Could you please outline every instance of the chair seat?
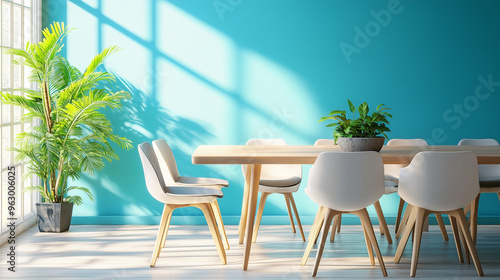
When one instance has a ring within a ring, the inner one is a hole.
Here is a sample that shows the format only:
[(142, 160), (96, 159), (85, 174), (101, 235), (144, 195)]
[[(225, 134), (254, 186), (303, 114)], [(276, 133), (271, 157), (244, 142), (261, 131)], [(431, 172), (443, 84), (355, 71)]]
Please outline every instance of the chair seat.
[(168, 193), (165, 193), (163, 197), (157, 199), (161, 202), (169, 204), (188, 204), (209, 203), (213, 202), (217, 198), (222, 198), (223, 194), (221, 190), (217, 189), (198, 187), (188, 187), (184, 186), (178, 187), (171, 187), (167, 187)]
[(216, 185), (224, 187), (226, 187), (229, 185), (227, 181), (222, 179), (212, 178), (197, 177), (193, 177), (179, 176), (177, 180), (177, 183), (193, 185), (194, 186), (211, 186)]
[(479, 183), (481, 188), (485, 188), (500, 187), (500, 177), (496, 177), (480, 177)]
[(264, 186), (279, 187), (288, 187), (296, 185), (300, 183), (301, 182), (301, 178), (299, 177), (295, 177), (294, 175), (294, 177), (275, 179), (261, 179), (259, 183), (259, 184)]
[(396, 186), (386, 186), (385, 189), (385, 193), (383, 193), (387, 195), (388, 194), (397, 193), (398, 189), (398, 187)]
[(399, 179), (393, 176), (385, 174), (384, 177), (385, 182), (386, 180), (386, 184), (387, 186), (387, 181), (390, 181), (395, 183), (395, 185), (397, 185), (399, 181)]
[(263, 185), (259, 185), (259, 192), (276, 193), (292, 193), (297, 191), (300, 185), (300, 183), (295, 185), (289, 186), (273, 186)]

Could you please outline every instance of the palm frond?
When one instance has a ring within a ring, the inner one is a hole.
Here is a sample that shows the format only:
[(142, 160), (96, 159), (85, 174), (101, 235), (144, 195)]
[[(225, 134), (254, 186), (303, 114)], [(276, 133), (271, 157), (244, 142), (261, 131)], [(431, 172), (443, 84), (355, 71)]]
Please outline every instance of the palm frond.
[(114, 53), (120, 50), (117, 46), (111, 46), (107, 48), (106, 48), (99, 54), (94, 57), (92, 61), (87, 68), (83, 75), (85, 76), (88, 75), (96, 70), (96, 68), (104, 62), (105, 58)]

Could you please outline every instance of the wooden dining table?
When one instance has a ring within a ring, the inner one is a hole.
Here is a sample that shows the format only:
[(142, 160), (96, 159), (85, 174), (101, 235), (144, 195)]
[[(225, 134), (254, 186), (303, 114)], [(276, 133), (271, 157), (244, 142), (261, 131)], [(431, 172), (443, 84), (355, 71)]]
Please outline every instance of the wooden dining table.
[[(245, 242), (243, 270), (247, 270), (250, 255), (257, 202), (261, 169), (263, 164), (313, 164), (320, 153), (327, 151), (341, 151), (340, 147), (331, 145), (262, 145), (201, 145), (193, 152), (192, 159), (193, 164), (225, 164), (248, 165), (245, 182), (241, 217), (238, 229), (239, 243)], [(500, 164), (500, 146), (458, 146), (431, 145), (427, 146), (384, 146), (380, 152), (384, 164), (397, 164), (408, 165), (416, 154), (423, 151), (471, 151), (477, 155), (478, 164)]]

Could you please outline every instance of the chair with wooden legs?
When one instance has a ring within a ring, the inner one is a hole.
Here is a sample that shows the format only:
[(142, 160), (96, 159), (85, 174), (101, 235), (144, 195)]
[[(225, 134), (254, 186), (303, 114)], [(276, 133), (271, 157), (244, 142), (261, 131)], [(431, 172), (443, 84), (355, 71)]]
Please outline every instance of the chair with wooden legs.
[[(394, 192), (397, 192), (397, 188), (399, 177), (399, 169), (405, 167), (405, 165), (393, 164), (384, 164), (384, 170), (386, 182), (386, 185), (392, 186)], [(405, 202), (402, 198), (400, 198), (395, 227), (396, 238), (399, 238), (402, 233), (409, 216), (409, 211), (404, 214), (402, 219), (402, 215)], [(417, 139), (392, 139), (387, 142), (387, 146), (419, 146), (424, 147), (428, 146), (428, 142), (423, 139)], [(442, 236), (445, 241), (449, 240), (443, 220), (441, 214), (436, 214), (436, 219), (440, 228)], [(403, 225), (400, 227), (401, 223)], [(388, 189), (386, 186), (386, 190)]]
[[(161, 171), (162, 171), (163, 177), (167, 185), (174, 186), (203, 187), (221, 190), (222, 187), (226, 187), (230, 184), (225, 180), (216, 178), (192, 177), (180, 176), (175, 159), (174, 155), (170, 147), (165, 140), (161, 139), (152, 141), (155, 153), (158, 159)], [(222, 234), (224, 246), (226, 250), (230, 249), (228, 241), (217, 200), (214, 200), (211, 204), (221, 234)], [(164, 246), (165, 240), (163, 240), (162, 249)]]
[(334, 216), (346, 213), (355, 214), (360, 218), (371, 264), (375, 265), (373, 250), (374, 249), (383, 275), (387, 276), (386, 270), (366, 207), (376, 202), (384, 194), (384, 187), (383, 164), (381, 156), (375, 152), (322, 152), (310, 170), (306, 194), (324, 210), (325, 216), (320, 241), (312, 274), (315, 278), (320, 263), (330, 225)]
[[(464, 240), (464, 247), (468, 248), (479, 276), (483, 276), (483, 272), (469, 229), (463, 208), (476, 198), (479, 191), (479, 184), (477, 166), (477, 158), (473, 152), (435, 152), (427, 151), (418, 153), (413, 159), (410, 165), (400, 170), (398, 193), (411, 207), (411, 213), (397, 248), (394, 260), (396, 264), (400, 262), (405, 247), (411, 233), (413, 231), (413, 247), (410, 276), (415, 278), (418, 261), (424, 221), (430, 213), (440, 213), (449, 215), (458, 228), (453, 226), (455, 241), (458, 241), (459, 230)], [(457, 251), (461, 251), (461, 247), (457, 243)]]
[(173, 210), (179, 208), (192, 206), (202, 210), (215, 243), (222, 264), (226, 264), (226, 255), (220, 234), (217, 225), (217, 219), (213, 209), (218, 207), (215, 199), (220, 198), (224, 195), (219, 188), (202, 187), (205, 185), (190, 186), (173, 184), (167, 183), (163, 175), (156, 155), (153, 147), (149, 143), (145, 142), (138, 146), (138, 148), (143, 167), (145, 178), (147, 188), (150, 194), (157, 200), (164, 203), (164, 207), (152, 256), (150, 266), (154, 267), (159, 256), (162, 248), (164, 246)]
[[(261, 170), (261, 175), (259, 185), (259, 191), (261, 195), (256, 218), (253, 235), (252, 242), (256, 242), (257, 234), (261, 221), (266, 200), (269, 195), (275, 193), (279, 193), (284, 195), (285, 200), (289, 217), (293, 232), (296, 233), (295, 227), (292, 214), (292, 208), (295, 215), (296, 221), (303, 241), (305, 241), (304, 233), (295, 202), (292, 194), (299, 189), (302, 177), (302, 166), (299, 164), (271, 164), (267, 165), (263, 164)], [(281, 139), (250, 139), (245, 145), (286, 145), (285, 141)], [(245, 164), (242, 167), (244, 177), (247, 173), (247, 168)]]
[[(374, 205), (379, 221), (380, 234), (387, 236), (386, 237), (388, 244), (392, 244), (392, 240), (381, 206), (378, 200)], [(331, 230), (330, 241), (334, 243), (335, 236), (335, 232), (340, 233), (341, 225), (341, 221), (342, 215), (337, 215), (334, 219)], [(385, 185), (385, 194), (389, 194), (397, 192), (397, 188), (394, 187), (392, 182), (386, 180)], [(333, 139), (317, 139), (314, 145), (335, 145)], [(316, 243), (317, 236), (315, 240)], [(324, 216), (323, 214), (320, 216)]]
[[(470, 222), (472, 238), (475, 244), (477, 240), (477, 221), (479, 198), (482, 193), (496, 193), (500, 201), (500, 165), (494, 164), (489, 164), (485, 165), (481, 163), (478, 167), (479, 180), (480, 190), (478, 195), (473, 202), (470, 210), (471, 212), (469, 216)], [(494, 139), (462, 139), (458, 145), (468, 145), (491, 146), (497, 146), (500, 144)]]

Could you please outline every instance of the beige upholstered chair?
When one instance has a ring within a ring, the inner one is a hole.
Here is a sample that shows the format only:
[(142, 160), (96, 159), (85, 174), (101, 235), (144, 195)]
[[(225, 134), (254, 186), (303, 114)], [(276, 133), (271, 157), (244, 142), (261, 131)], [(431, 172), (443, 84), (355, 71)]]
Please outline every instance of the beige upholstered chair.
[[(328, 233), (329, 226), (335, 216), (345, 213), (355, 214), (360, 218), (364, 233), (369, 257), (372, 265), (374, 265), (373, 248), (378, 259), (383, 275), (388, 276), (366, 207), (376, 202), (384, 193), (383, 163), (381, 156), (375, 152), (324, 152), (319, 155), (309, 172), (308, 183), (306, 194), (315, 202), (326, 210), (321, 237), (312, 274), (312, 277), (316, 276)], [(311, 239), (307, 246), (312, 248)], [(314, 230), (319, 232), (319, 227)]]
[[(156, 152), (150, 143), (144, 142), (138, 146), (144, 172), (147, 189), (152, 196), (157, 200), (164, 203), (164, 207), (151, 261), (150, 266), (154, 267), (161, 251), (164, 246), (173, 210), (179, 208), (192, 206), (201, 209), (205, 216), (208, 225), (216, 246), (222, 264), (226, 264), (226, 256), (222, 240), (220, 234), (222, 234), (227, 246), (227, 239), (220, 215), (220, 211), (216, 199), (223, 196), (221, 189), (222, 186), (227, 186), (227, 182), (223, 180), (214, 180), (207, 178), (201, 178), (183, 177), (189, 179), (178, 180), (178, 174), (173, 155), (164, 150)], [(156, 154), (164, 156), (166, 160), (163, 164), (169, 167), (176, 167), (162, 170)], [(163, 147), (167, 144), (163, 141), (155, 141), (155, 146)], [(217, 226), (217, 221), (221, 229), (220, 233)]]
[[(483, 276), (481, 265), (469, 231), (469, 227), (463, 209), (467, 205), (477, 197), (479, 190), (479, 181), (476, 155), (471, 152), (435, 152), (425, 151), (416, 154), (410, 165), (400, 170), (398, 193), (411, 207), (411, 214), (400, 240), (394, 259), (395, 263), (399, 263), (409, 237), (412, 231), (414, 237), (410, 276), (415, 277), (418, 262), (420, 246), (424, 221), (430, 213), (449, 214), (454, 224), (458, 224), (466, 246), (471, 254), (479, 276)], [(457, 250), (461, 252), (461, 248), (458, 242), (458, 230), (456, 226), (453, 227)]]
[[(299, 164), (263, 164), (261, 171), (261, 176), (259, 184), (259, 191), (261, 195), (255, 223), (252, 242), (256, 241), (258, 231), (261, 221), (266, 200), (269, 195), (275, 193), (279, 193), (284, 195), (290, 222), (294, 233), (296, 232), (291, 208), (293, 208), (297, 222), (303, 241), (305, 241), (304, 233), (294, 199), (292, 194), (298, 190), (302, 179), (302, 166)], [(281, 139), (250, 139), (245, 145), (286, 145), (285, 141)], [(243, 176), (246, 176), (246, 165), (242, 165)]]
[[(491, 165), (484, 165), (480, 164), (478, 168), (480, 191), (473, 204), (474, 209), (471, 209), (470, 221), (472, 238), (475, 244), (477, 240), (477, 217), (479, 198), (481, 193), (497, 193), (500, 201), (500, 165), (495, 164)], [(497, 146), (500, 144), (494, 139), (462, 139), (458, 145), (469, 145), (492, 146)]]

